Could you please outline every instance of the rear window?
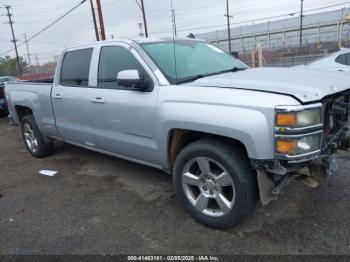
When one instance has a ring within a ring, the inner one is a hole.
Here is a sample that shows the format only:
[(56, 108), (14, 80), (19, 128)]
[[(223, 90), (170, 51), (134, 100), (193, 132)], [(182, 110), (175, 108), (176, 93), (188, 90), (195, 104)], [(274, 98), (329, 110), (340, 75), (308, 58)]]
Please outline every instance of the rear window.
[(64, 56), (61, 70), (60, 83), (61, 85), (76, 86), (88, 86), (88, 83), (90, 64), (93, 48), (85, 49), (71, 51), (67, 52)]

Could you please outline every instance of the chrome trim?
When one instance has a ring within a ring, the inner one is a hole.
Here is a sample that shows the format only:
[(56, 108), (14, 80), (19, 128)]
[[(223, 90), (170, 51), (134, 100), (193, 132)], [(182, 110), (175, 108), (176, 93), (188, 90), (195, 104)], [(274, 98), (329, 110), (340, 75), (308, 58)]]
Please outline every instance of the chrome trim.
[[(324, 125), (322, 122), (321, 124), (313, 125), (314, 126), (302, 127), (293, 128), (289, 127), (279, 127), (275, 126), (275, 132), (278, 132), (278, 134), (287, 133), (295, 133), (299, 132), (310, 131), (316, 129), (322, 129)], [(285, 131), (280, 131), (280, 129), (285, 129)]]
[(305, 105), (289, 106), (277, 106), (275, 107), (276, 111), (281, 112), (297, 112), (306, 110), (310, 109), (314, 109), (321, 108), (321, 110), (323, 106), (322, 103), (318, 103), (316, 104)]
[(323, 132), (323, 130), (319, 130), (314, 132), (302, 134), (275, 134), (275, 139), (276, 137), (275, 141), (275, 143), (278, 138), (283, 138), (296, 139), (308, 136), (310, 136), (318, 134), (322, 134)]
[(321, 150), (316, 150), (308, 153), (296, 155), (289, 155), (275, 154), (275, 157), (280, 160), (297, 160), (307, 158), (306, 160), (309, 160), (312, 156), (316, 156), (321, 154)]

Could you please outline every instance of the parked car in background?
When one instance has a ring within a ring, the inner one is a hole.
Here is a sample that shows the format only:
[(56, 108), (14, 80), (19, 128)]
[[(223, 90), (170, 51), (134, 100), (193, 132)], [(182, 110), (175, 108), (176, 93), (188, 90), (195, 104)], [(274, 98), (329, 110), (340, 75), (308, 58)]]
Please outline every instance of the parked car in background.
[(15, 77), (9, 76), (3, 76), (5, 77), (0, 77), (0, 116), (6, 116), (8, 113), (7, 103), (4, 92), (5, 83), (9, 82), (13, 82), (17, 80)]
[(239, 223), (255, 205), (258, 195), (264, 204), (275, 198), (291, 176), (295, 175), (297, 170), (309, 170), (306, 182), (317, 174), (333, 174), (335, 170), (335, 154), (338, 149), (347, 149), (349, 138), (350, 78), (345, 74), (283, 68), (260, 68), (250, 69), (237, 59), (220, 49), (203, 41), (184, 39), (156, 39), (149, 38), (138, 41), (128, 40), (103, 41), (67, 48), (59, 58), (54, 79), (51, 83), (20, 82), (7, 84), (5, 89), (9, 104), (9, 110), (16, 124), (20, 125), (25, 146), (34, 157), (46, 157), (54, 151), (54, 140), (59, 140), (89, 149), (154, 167), (173, 174), (174, 184), (178, 197), (186, 211), (198, 221), (213, 228), (229, 228)]
[(350, 72), (350, 48), (343, 48), (341, 50), (331, 54), (312, 62), (304, 66), (315, 69), (322, 69), (331, 71)]

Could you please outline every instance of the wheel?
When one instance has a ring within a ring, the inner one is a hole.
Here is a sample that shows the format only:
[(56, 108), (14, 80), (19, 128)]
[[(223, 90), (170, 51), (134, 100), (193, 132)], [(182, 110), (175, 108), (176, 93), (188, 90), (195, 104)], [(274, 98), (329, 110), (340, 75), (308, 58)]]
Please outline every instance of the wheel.
[(39, 158), (44, 157), (49, 155), (53, 152), (54, 148), (54, 144), (51, 140), (51, 142), (46, 142), (42, 134), (38, 128), (35, 121), (34, 117), (31, 115), (26, 115), (22, 120), (21, 125), (22, 123), (22, 134), (24, 142), (29, 152), (35, 157)]
[(224, 229), (230, 228), (238, 224), (254, 207), (256, 203), (258, 195), (256, 174), (250, 165), (248, 158), (244, 150), (223, 141), (214, 139), (207, 139), (194, 142), (185, 147), (179, 154), (175, 161), (174, 172), (174, 183), (177, 194), (185, 210), (197, 221), (213, 228)]

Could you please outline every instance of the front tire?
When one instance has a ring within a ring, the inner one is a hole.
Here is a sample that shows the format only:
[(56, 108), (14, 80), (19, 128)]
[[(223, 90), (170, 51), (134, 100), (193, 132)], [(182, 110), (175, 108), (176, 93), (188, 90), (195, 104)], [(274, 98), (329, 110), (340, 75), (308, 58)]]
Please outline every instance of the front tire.
[(197, 221), (213, 228), (224, 229), (230, 228), (236, 225), (252, 210), (256, 203), (258, 194), (256, 175), (251, 166), (244, 150), (227, 142), (215, 139), (204, 139), (192, 143), (185, 147), (179, 154), (175, 162), (174, 171), (174, 182), (177, 195), (185, 210)]
[(50, 155), (54, 150), (54, 145), (53, 141), (47, 142), (45, 141), (44, 137), (37, 126), (37, 125), (33, 116), (31, 115), (27, 115), (22, 119), (21, 123), (22, 129), (22, 136), (26, 147), (32, 156), (39, 158), (41, 158)]

